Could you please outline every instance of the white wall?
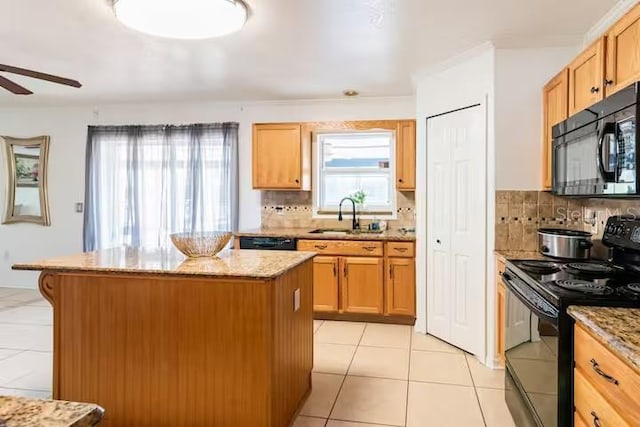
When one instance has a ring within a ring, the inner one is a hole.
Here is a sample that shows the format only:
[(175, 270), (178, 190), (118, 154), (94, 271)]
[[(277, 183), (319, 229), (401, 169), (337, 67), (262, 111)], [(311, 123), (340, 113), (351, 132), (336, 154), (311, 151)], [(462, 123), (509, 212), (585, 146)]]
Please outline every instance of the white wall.
[[(416, 192), (417, 228), (417, 315), (416, 330), (426, 333), (426, 289), (427, 273), (426, 269), (428, 233), (427, 226), (428, 207), (426, 198), (427, 182), (427, 169), (426, 122), (426, 117), (479, 103), (485, 104), (488, 116), (487, 131), (489, 158), (492, 158), (493, 142), (494, 67), (494, 47), (490, 44), (484, 44), (435, 68), (427, 70), (415, 79), (416, 87), (417, 142), (417, 188)], [(493, 194), (493, 164), (489, 160), (488, 169), (488, 180), (489, 192)], [(491, 234), (490, 239), (493, 243), (493, 215), (492, 211), (488, 214), (492, 224), (488, 230)], [(478, 301), (478, 304), (485, 305), (485, 301)], [(488, 202), (492, 207), (494, 202)], [(485, 359), (481, 354), (480, 359)]]
[[(118, 105), (0, 109), (0, 135), (23, 137), (51, 135), (49, 165), (49, 196), (52, 226), (44, 227), (28, 224), (0, 225), (0, 286), (37, 287), (37, 273), (10, 271), (11, 264), (78, 252), (82, 251), (82, 232), (83, 216), (74, 212), (74, 202), (84, 201), (84, 174), (86, 134), (88, 125), (147, 124), (214, 122), (235, 121), (240, 123), (239, 135), (240, 179), (240, 228), (251, 228), (260, 226), (260, 193), (251, 189), (251, 123), (258, 122), (346, 120), (415, 118), (415, 100), (411, 97), (392, 98), (367, 98), (343, 100), (245, 103), (172, 103), (168, 104)], [(0, 206), (3, 215), (6, 196), (5, 165), (0, 162)]]
[(577, 53), (578, 47), (562, 47), (558, 48), (528, 49), (495, 49), (495, 161), (496, 167), (495, 172), (496, 190), (537, 190), (541, 188), (542, 158), (541, 148), (542, 138), (542, 86), (559, 72)]

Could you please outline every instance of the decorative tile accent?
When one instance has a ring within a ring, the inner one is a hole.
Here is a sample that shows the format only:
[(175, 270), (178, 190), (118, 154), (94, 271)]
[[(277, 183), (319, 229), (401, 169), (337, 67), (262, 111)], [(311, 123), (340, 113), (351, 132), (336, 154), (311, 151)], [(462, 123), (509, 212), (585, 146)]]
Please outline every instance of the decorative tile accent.
[[(340, 222), (336, 219), (313, 219), (313, 198), (311, 192), (291, 191), (263, 191), (261, 195), (262, 207), (261, 223), (263, 228), (336, 228), (347, 227), (344, 222)], [(415, 226), (415, 193), (397, 192), (397, 220), (387, 220), (388, 227), (395, 229)], [(361, 226), (366, 227), (372, 220), (361, 220)], [(347, 219), (350, 219), (350, 214), (346, 214)]]
[(632, 199), (627, 200), (615, 199), (580, 199), (555, 196), (549, 192), (529, 191), (515, 191), (502, 190), (496, 191), (495, 220), (495, 250), (514, 250), (535, 251), (537, 247), (537, 229), (542, 227), (576, 229), (593, 232), (592, 228), (586, 221), (594, 214), (596, 218), (596, 228), (595, 239), (601, 238), (608, 217), (614, 215), (635, 215), (640, 216), (640, 201)]

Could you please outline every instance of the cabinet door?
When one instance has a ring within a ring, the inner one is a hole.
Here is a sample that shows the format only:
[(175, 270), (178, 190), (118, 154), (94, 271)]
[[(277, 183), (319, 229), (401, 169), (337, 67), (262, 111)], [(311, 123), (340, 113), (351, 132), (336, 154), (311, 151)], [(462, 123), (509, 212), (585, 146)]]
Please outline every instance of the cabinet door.
[(568, 85), (569, 73), (568, 68), (564, 70), (547, 83), (543, 89), (543, 144), (542, 157), (543, 155), (542, 167), (543, 189), (550, 190), (552, 185), (552, 127), (568, 117)]
[(302, 189), (302, 157), (301, 128), (300, 124), (253, 124), (253, 189)]
[(386, 314), (397, 315), (415, 315), (415, 289), (416, 285), (415, 274), (415, 261), (411, 258), (389, 258), (387, 261), (386, 302)]
[(348, 257), (342, 259), (342, 285), (341, 308), (343, 312), (350, 313), (359, 313), (382, 314), (384, 310), (383, 303), (383, 259), (370, 257)]
[(398, 123), (396, 150), (396, 188), (399, 190), (415, 190), (416, 180), (416, 125), (415, 120), (405, 120)]
[(604, 55), (604, 38), (597, 41), (583, 52), (568, 66), (569, 72), (569, 116), (579, 112), (599, 101), (603, 99)]
[(314, 311), (331, 312), (337, 312), (339, 307), (338, 302), (338, 273), (339, 263), (337, 257), (314, 257), (313, 277), (314, 281), (313, 298)]
[(632, 9), (612, 27), (607, 36), (607, 58), (605, 83), (605, 95), (608, 96), (640, 79), (640, 5), (637, 5)]
[(504, 273), (505, 267), (504, 263), (498, 261), (497, 265), (496, 284), (497, 288), (496, 313), (496, 351), (501, 364), (504, 364), (505, 343), (506, 341), (505, 337), (506, 319), (506, 291), (504, 283), (502, 281), (502, 274)]

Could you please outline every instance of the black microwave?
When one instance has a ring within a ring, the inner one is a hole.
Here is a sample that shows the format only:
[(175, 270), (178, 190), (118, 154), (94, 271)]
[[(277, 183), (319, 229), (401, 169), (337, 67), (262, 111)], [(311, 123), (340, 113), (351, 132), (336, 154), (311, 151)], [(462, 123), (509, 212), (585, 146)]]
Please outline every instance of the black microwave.
[(552, 166), (553, 175), (552, 182), (552, 192), (557, 195), (591, 197), (627, 197), (640, 196), (638, 160), (637, 156), (639, 144), (636, 128), (636, 117), (638, 117), (640, 81), (612, 95), (553, 127), (552, 132), (553, 139)]

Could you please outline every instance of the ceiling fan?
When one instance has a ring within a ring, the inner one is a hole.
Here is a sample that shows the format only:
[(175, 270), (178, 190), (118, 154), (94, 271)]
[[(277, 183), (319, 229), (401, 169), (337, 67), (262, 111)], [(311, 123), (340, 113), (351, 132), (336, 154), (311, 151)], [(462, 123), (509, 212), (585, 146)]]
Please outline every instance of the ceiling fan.
[[(78, 81), (57, 76), (21, 68), (0, 64), (0, 72), (10, 73), (47, 81), (59, 84), (80, 88), (82, 85)], [(33, 92), (18, 84), (0, 75), (0, 86), (8, 91), (18, 95), (31, 95)]]

